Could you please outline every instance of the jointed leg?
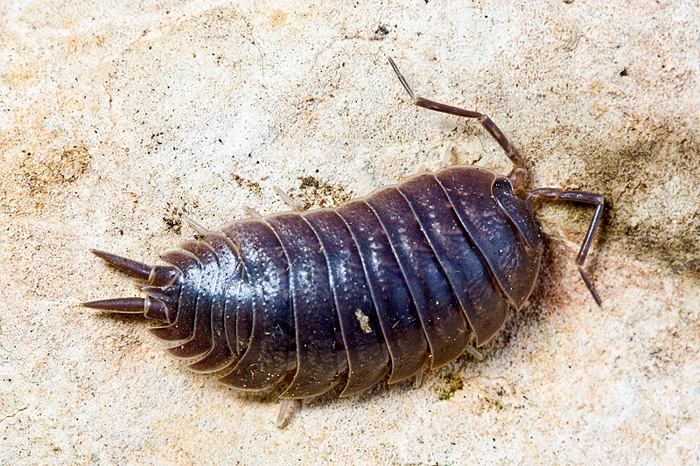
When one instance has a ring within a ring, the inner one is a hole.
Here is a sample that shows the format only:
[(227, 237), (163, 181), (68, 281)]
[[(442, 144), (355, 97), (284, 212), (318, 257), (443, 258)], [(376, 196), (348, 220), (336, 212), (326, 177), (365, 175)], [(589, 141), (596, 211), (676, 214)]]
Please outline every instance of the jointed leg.
[(279, 413), (275, 423), (278, 428), (284, 428), (287, 422), (290, 418), (294, 411), (297, 406), (301, 406), (300, 401), (295, 399), (282, 399), (280, 405)]
[(586, 204), (595, 205), (596, 209), (584, 240), (582, 244), (576, 259), (576, 263), (581, 276), (588, 289), (592, 295), (597, 304), (601, 307), (601, 302), (600, 298), (596, 292), (591, 281), (583, 269), (583, 266), (597, 228), (600, 222), (604, 208), (604, 199), (602, 195), (593, 193), (576, 191), (564, 191), (554, 188), (540, 188), (532, 191), (528, 194), (525, 200), (526, 204), (532, 209), (535, 202), (539, 199), (568, 202), (577, 202)]
[(298, 201), (290, 197), (287, 193), (277, 186), (274, 186), (274, 191), (289, 208), (293, 211), (298, 212), (302, 212), (306, 210), (302, 204)]
[(484, 355), (471, 344), (470, 344), (465, 348), (465, 352), (467, 353), (477, 360), (477, 361), (482, 362), (484, 359)]
[(511, 144), (503, 133), (489, 117), (478, 112), (467, 110), (425, 99), (415, 94), (398, 68), (392, 59), (388, 57), (390, 63), (399, 80), (413, 101), (417, 106), (436, 111), (463, 117), (477, 119), (481, 124), (505, 151), (506, 155), (513, 163), (514, 167), (509, 176), (511, 182), (516, 193), (522, 193), (524, 189), (524, 184), (527, 171), (524, 160), (515, 147)]
[(249, 217), (254, 218), (260, 219), (264, 217), (263, 216), (255, 210), (248, 206), (244, 205), (243, 204), (242, 209)]

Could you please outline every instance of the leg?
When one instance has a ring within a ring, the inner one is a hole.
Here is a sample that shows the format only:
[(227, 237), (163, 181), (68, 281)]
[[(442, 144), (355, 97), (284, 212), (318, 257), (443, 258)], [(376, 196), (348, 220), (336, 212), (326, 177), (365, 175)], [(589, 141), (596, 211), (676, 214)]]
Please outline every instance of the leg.
[(595, 205), (596, 209), (586, 235), (576, 259), (576, 263), (581, 276), (588, 289), (592, 295), (597, 304), (601, 307), (601, 302), (600, 298), (596, 292), (591, 281), (583, 269), (583, 266), (597, 228), (600, 222), (604, 208), (604, 199), (602, 195), (593, 193), (574, 191), (564, 191), (554, 188), (540, 188), (532, 191), (527, 195), (525, 202), (532, 211), (534, 203), (539, 199), (543, 199), (555, 201), (574, 202)]
[(524, 190), (524, 184), (527, 171), (524, 160), (517, 150), (507, 139), (503, 133), (489, 117), (477, 112), (463, 109), (425, 99), (415, 94), (398, 68), (392, 59), (389, 56), (389, 61), (399, 80), (412, 99), (415, 105), (428, 109), (463, 117), (477, 119), (481, 124), (505, 151), (506, 155), (513, 163), (514, 167), (509, 175), (510, 180), (516, 193), (521, 194)]
[(425, 368), (421, 368), (413, 377), (414, 377), (413, 384), (413, 388), (416, 389), (420, 388), (422, 384), (425, 372)]
[(467, 353), (478, 361), (481, 362), (485, 359), (482, 353), (476, 349), (476, 347), (470, 344), (465, 348), (465, 352)]
[(277, 186), (274, 186), (273, 188), (275, 192), (281, 199), (292, 211), (297, 212), (302, 212), (305, 210), (303, 205), (299, 202), (291, 198), (287, 193)]
[(250, 207), (243, 204), (242, 208), (245, 213), (250, 217), (252, 218), (256, 218), (260, 219), (264, 217), (259, 213)]
[(466, 347), (464, 352), (468, 354), (479, 362), (483, 362), (485, 358), (483, 354), (477, 348), (477, 340), (476, 335), (473, 331), (470, 336), (470, 342)]
[(299, 405), (300, 407), (300, 401), (295, 399), (282, 399), (280, 405), (280, 409), (275, 423), (277, 427), (281, 429), (284, 428), (287, 422), (290, 418), (294, 411), (296, 406)]
[(197, 222), (193, 219), (189, 217), (185, 217), (185, 222), (196, 231), (199, 235), (203, 236), (206, 234), (211, 232), (211, 230), (209, 230)]

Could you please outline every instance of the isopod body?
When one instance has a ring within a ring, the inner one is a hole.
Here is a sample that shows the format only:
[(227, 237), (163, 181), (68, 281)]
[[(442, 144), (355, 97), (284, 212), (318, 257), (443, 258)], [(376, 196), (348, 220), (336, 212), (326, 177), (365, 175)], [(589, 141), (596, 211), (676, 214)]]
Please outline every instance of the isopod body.
[(598, 301), (582, 266), (603, 208), (602, 195), (545, 188), (524, 192), (525, 169), (522, 158), (488, 117), (416, 97), (393, 63), (400, 80), (418, 106), (477, 119), (501, 145), (516, 166), (507, 178), (474, 166), (459, 165), (417, 175), (336, 208), (295, 211), (236, 221), (217, 231), (200, 230), (201, 239), (186, 242), (161, 256), (166, 265), (151, 266), (95, 250), (97, 255), (141, 280), (145, 298), (123, 298), (91, 302), (85, 306), (117, 312), (140, 313), (163, 324), (149, 329), (155, 337), (168, 343), (167, 352), (183, 360), (192, 371), (220, 373), (222, 382), (240, 390), (259, 391), (283, 384), (282, 398), (306, 398), (320, 395), (342, 381), (342, 397), (366, 391), (388, 375), (389, 384), (407, 379), (425, 368), (437, 368), (457, 358), (473, 341), (479, 346), (489, 341), (504, 324), (509, 308), (521, 309), (534, 287), (543, 253), (543, 241), (531, 209), (539, 198), (595, 204), (597, 209), (577, 261), (582, 277)]

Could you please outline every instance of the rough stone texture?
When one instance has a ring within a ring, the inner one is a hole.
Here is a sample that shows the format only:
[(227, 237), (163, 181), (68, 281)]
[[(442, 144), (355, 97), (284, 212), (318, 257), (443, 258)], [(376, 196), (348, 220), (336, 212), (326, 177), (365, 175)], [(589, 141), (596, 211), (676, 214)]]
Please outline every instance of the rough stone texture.
[[(626, 2), (543, 1), (283, 2), (7, 0), (0, 9), (0, 464), (347, 464), (700, 464), (700, 202), (697, 185), (700, 175), (700, 6), (696, 1)], [(88, 253), (91, 246), (153, 263), (160, 253), (194, 233), (182, 220), (186, 216), (212, 227), (243, 216), (243, 204), (267, 214), (285, 208), (272, 189), (277, 185), (309, 205), (333, 205), (442, 162), (474, 163), (505, 172), (509, 167), (500, 150), (475, 123), (414, 108), (387, 66), (386, 55), (393, 55), (419, 94), (489, 114), (529, 160), (531, 185), (583, 189), (604, 194), (610, 206), (588, 267), (605, 304), (598, 309), (578, 277), (573, 259), (592, 211), (585, 207), (545, 206), (538, 212), (549, 246), (540, 282), (530, 302), (485, 350), (486, 361), (478, 364), (466, 356), (427, 376), (421, 387), (383, 385), (360, 397), (338, 400), (329, 395), (304, 403), (283, 431), (273, 425), (279, 407), (273, 399), (238, 394), (207, 377), (188, 373), (160, 350), (140, 320), (102, 316), (78, 307), (83, 300), (136, 294), (129, 280)]]

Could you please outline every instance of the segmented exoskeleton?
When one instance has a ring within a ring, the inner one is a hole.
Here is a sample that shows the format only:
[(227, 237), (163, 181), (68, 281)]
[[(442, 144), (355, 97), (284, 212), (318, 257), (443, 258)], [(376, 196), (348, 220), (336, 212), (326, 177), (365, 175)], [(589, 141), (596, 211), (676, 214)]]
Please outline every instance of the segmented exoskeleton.
[(601, 303), (582, 267), (603, 210), (603, 198), (599, 194), (543, 188), (525, 192), (525, 161), (493, 122), (485, 115), (423, 99), (414, 95), (393, 61), (389, 60), (401, 82), (418, 106), (478, 120), (503, 148), (515, 166), (507, 178), (474, 166), (455, 165), (433, 173), (423, 173), (333, 209), (295, 211), (236, 221), (218, 231), (200, 230), (200, 240), (186, 242), (161, 257), (166, 265), (151, 266), (96, 250), (100, 257), (142, 281), (145, 298), (123, 298), (85, 303), (87, 307), (117, 312), (136, 313), (164, 324), (149, 331), (170, 345), (165, 351), (186, 361), (188, 369), (200, 372), (220, 372), (222, 382), (240, 390), (260, 391), (284, 383), (283, 398), (305, 398), (320, 395), (342, 380), (344, 397), (369, 389), (389, 374), (389, 383), (399, 382), (425, 369), (443, 366), (463, 353), (472, 340), (481, 347), (501, 329), (510, 307), (520, 309), (530, 295), (537, 277), (544, 248), (540, 232), (531, 212), (538, 198), (595, 204), (596, 210), (576, 261), (582, 276), (597, 303)]

